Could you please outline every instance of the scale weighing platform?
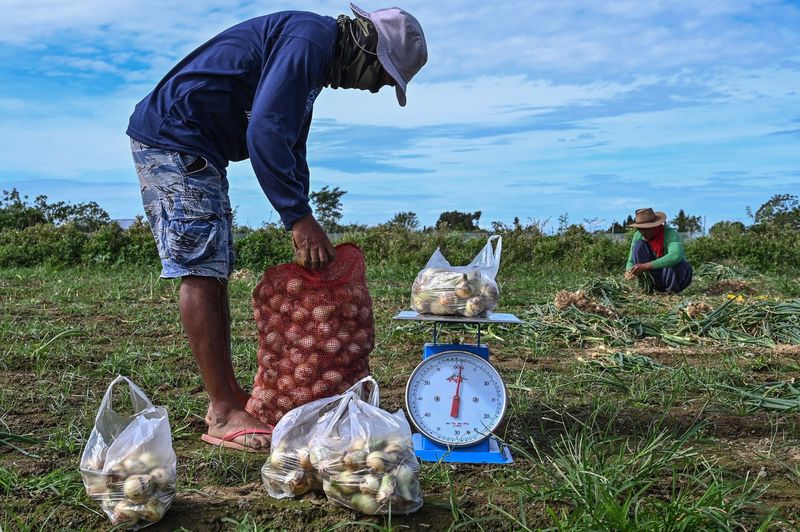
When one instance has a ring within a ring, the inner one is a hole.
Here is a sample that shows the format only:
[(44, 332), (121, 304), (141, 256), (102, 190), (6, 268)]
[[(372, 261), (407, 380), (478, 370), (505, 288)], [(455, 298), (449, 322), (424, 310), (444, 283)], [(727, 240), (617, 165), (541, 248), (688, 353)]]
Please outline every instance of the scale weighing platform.
[[(407, 411), (414, 426), (419, 432), (412, 435), (415, 452), (418, 458), (424, 461), (464, 463), (483, 463), (506, 464), (514, 462), (509, 448), (499, 442), (492, 434), (502, 421), (507, 405), (507, 391), (501, 375), (489, 361), (489, 349), (481, 340), (481, 326), (488, 324), (522, 324), (521, 320), (512, 314), (494, 313), (484, 318), (474, 318), (420, 314), (415, 311), (401, 311), (393, 320), (433, 322), (433, 341), (424, 345), (422, 361), (413, 371), (406, 386), (405, 399)], [(477, 325), (476, 344), (438, 343), (439, 327), (445, 324)]]

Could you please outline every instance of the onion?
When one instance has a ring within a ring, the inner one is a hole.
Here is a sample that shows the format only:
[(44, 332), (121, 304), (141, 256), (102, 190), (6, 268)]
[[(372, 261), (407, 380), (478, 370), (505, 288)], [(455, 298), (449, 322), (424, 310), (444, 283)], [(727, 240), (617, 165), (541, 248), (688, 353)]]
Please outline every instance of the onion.
[(274, 293), (274, 289), (270, 282), (262, 282), (258, 287), (257, 291), (259, 298), (263, 301), (267, 301)]
[(154, 523), (158, 521), (163, 517), (167, 510), (166, 505), (157, 498), (154, 498), (146, 502), (141, 508), (138, 508), (138, 513), (142, 520)]
[(341, 328), (349, 332), (351, 332), (357, 329), (358, 325), (356, 321), (348, 319), (349, 320), (343, 320), (341, 326)]
[(327, 353), (332, 355), (338, 352), (341, 348), (341, 342), (335, 338), (331, 338), (324, 341), (322, 345), (322, 349)]
[(320, 398), (327, 397), (330, 392), (330, 386), (328, 382), (324, 381), (318, 381), (313, 384), (311, 389), (312, 395), (316, 398)]
[(350, 289), (346, 287), (340, 287), (333, 290), (332, 297), (336, 303), (346, 303), (350, 302), (352, 295)]
[(269, 317), (267, 322), (267, 326), (269, 330), (279, 330), (283, 329), (283, 319), (280, 314), (276, 312)]
[(357, 357), (362, 354), (362, 350), (361, 346), (356, 343), (350, 343), (347, 347), (347, 353), (355, 357)]
[(347, 382), (342, 382), (337, 386), (335, 390), (337, 394), (342, 394), (346, 392), (350, 387), (351, 385)]
[(352, 334), (352, 340), (359, 344), (364, 344), (368, 340), (369, 334), (367, 330), (362, 328), (363, 329), (359, 329)]
[(291, 316), (292, 313), (295, 307), (295, 304), (293, 300), (286, 298), (280, 307), (279, 312), (284, 315)]
[(299, 384), (305, 384), (309, 383), (314, 376), (316, 372), (316, 368), (310, 364), (306, 363), (299, 363), (295, 369), (294, 374), (294, 380)]
[(303, 283), (302, 279), (298, 278), (294, 278), (287, 281), (286, 289), (287, 293), (294, 295), (300, 294), (303, 289)]
[(341, 492), (348, 495), (356, 493), (359, 489), (360, 481), (360, 476), (350, 471), (345, 471), (336, 476), (331, 481), (337, 488)]
[(290, 348), (288, 352), (289, 354), (289, 359), (293, 364), (298, 365), (306, 361), (307, 356), (303, 350), (296, 348)]
[(338, 322), (332, 321), (327, 321), (319, 323), (316, 328), (316, 332), (318, 337), (323, 338), (327, 338), (332, 336), (335, 334), (338, 327)]
[(364, 306), (359, 309), (358, 314), (358, 320), (363, 324), (370, 324), (372, 317), (371, 308)]
[(334, 305), (326, 304), (328, 305), (318, 305), (312, 309), (312, 315), (314, 320), (318, 322), (326, 322), (329, 318), (336, 308)]
[(134, 475), (127, 478), (123, 485), (123, 490), (127, 498), (134, 503), (143, 503), (148, 499), (154, 490), (155, 486), (150, 475)]
[(279, 376), (279, 375), (278, 371), (274, 368), (267, 368), (264, 375), (265, 377), (266, 382), (275, 382)]
[(282, 305), (284, 300), (284, 296), (280, 294), (275, 294), (269, 298), (269, 306), (273, 311), (278, 312)]
[(357, 471), (365, 468), (366, 464), (367, 451), (363, 449), (352, 450), (343, 456), (342, 461), (345, 467), (353, 471)]
[(380, 504), (377, 499), (370, 494), (364, 493), (360, 493), (353, 495), (350, 502), (355, 509), (366, 515), (376, 515), (380, 509)]
[(317, 293), (308, 293), (302, 297), (302, 306), (306, 309), (310, 311), (314, 309), (317, 305)]
[(331, 386), (335, 386), (341, 383), (343, 378), (342, 373), (336, 370), (326, 370), (322, 375), (322, 379), (328, 382)]
[(167, 486), (175, 481), (175, 475), (170, 474), (170, 473), (167, 469), (162, 467), (158, 467), (151, 471), (151, 476), (157, 487), (163, 488)]
[(134, 504), (126, 500), (120, 500), (114, 507), (110, 517), (113, 525), (123, 525), (128, 528), (131, 527), (139, 521), (139, 515)]
[[(289, 374), (280, 376), (277, 382), (277, 387), (278, 391), (282, 393), (286, 393), (290, 390), (294, 389), (296, 384), (293, 377)], [(278, 404), (279, 408), (282, 405)]]
[(259, 394), (259, 398), (265, 406), (269, 407), (273, 406), (278, 393), (274, 388), (270, 387), (264, 387), (261, 394)]
[(295, 406), (301, 405), (310, 402), (313, 398), (312, 393), (310, 389), (306, 387), (299, 387), (301, 388), (296, 388), (289, 391), (290, 396), (294, 402)]
[(364, 475), (359, 486), (359, 488), (363, 494), (368, 495), (375, 495), (378, 491), (381, 486), (381, 479), (374, 475)]
[(358, 287), (354, 287), (350, 289), (351, 297), (352, 302), (359, 305), (363, 302), (365, 297), (362, 289)]
[(287, 341), (291, 344), (293, 344), (299, 340), (303, 335), (303, 331), (300, 326), (296, 324), (292, 324), (285, 332), (284, 335)]
[(366, 466), (376, 473), (382, 473), (386, 471), (387, 462), (391, 463), (393, 461), (384, 453), (379, 451), (375, 451), (367, 455), (365, 462), (366, 462)]
[(310, 335), (306, 335), (296, 341), (296, 345), (302, 349), (308, 351), (314, 348), (316, 343), (314, 336)]
[(297, 496), (307, 493), (313, 489), (313, 479), (311, 475), (304, 474), (297, 472), (293, 473), (299, 473), (299, 475), (294, 475), (285, 483), (292, 495)]
[(290, 358), (283, 358), (278, 361), (278, 371), (281, 376), (293, 375), (295, 369), (295, 365)]
[(271, 351), (275, 353), (281, 353), (284, 346), (284, 342), (281, 334), (273, 330), (268, 333), (265, 338), (265, 342)]
[(342, 316), (346, 319), (350, 319), (354, 318), (358, 316), (358, 308), (355, 304), (351, 303), (344, 303), (341, 307), (341, 312)]
[(306, 333), (310, 334), (314, 334), (316, 330), (316, 322), (309, 320), (303, 326), (303, 331)]
[(336, 337), (342, 344), (346, 344), (348, 342), (350, 338), (350, 334), (346, 331), (345, 330), (341, 330), (337, 332)]
[[(294, 407), (294, 403), (292, 399), (285, 395), (279, 395), (276, 401), (276, 404), (280, 410), (286, 411), (290, 410)], [(283, 414), (281, 412), (281, 417)]]
[(315, 352), (313, 352), (308, 355), (306, 362), (313, 367), (316, 368), (319, 366), (319, 354)]
[(296, 451), (298, 463), (303, 470), (308, 471), (312, 471), (314, 468), (314, 466), (311, 455), (311, 451), (307, 448), (301, 448)]
[(128, 475), (140, 475), (148, 472), (149, 468), (136, 457), (131, 456), (122, 461), (122, 466)]
[(301, 306), (296, 306), (291, 314), (291, 317), (294, 322), (297, 323), (303, 324), (309, 320), (310, 316), (310, 312), (305, 308)]

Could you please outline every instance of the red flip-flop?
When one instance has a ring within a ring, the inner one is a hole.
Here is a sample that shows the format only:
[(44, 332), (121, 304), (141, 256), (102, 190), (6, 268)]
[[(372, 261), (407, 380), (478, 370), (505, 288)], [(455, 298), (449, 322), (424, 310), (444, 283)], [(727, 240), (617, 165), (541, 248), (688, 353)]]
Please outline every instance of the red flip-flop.
[(269, 454), (270, 449), (257, 449), (234, 442), (233, 440), (241, 436), (263, 434), (268, 435), (272, 435), (272, 427), (266, 430), (254, 428), (244, 428), (227, 434), (221, 438), (217, 438), (204, 433), (201, 437), (201, 440), (212, 445), (225, 447), (246, 452), (250, 452), (264, 454)]

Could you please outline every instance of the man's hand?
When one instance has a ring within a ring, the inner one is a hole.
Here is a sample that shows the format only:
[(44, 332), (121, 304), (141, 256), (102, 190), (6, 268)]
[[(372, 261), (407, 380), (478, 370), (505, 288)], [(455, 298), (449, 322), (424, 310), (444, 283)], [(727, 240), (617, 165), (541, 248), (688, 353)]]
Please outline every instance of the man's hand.
[(632, 267), (630, 271), (631, 273), (638, 276), (640, 274), (645, 271), (651, 270), (653, 269), (652, 264), (649, 262), (645, 263), (637, 264)]
[(626, 270), (624, 273), (624, 279), (627, 280), (633, 280), (637, 277), (636, 274), (634, 274), (632, 270)]
[(291, 228), (295, 254), (295, 262), (311, 270), (320, 270), (325, 268), (335, 259), (335, 252), (334, 248), (325, 232), (313, 216), (309, 214), (294, 223)]

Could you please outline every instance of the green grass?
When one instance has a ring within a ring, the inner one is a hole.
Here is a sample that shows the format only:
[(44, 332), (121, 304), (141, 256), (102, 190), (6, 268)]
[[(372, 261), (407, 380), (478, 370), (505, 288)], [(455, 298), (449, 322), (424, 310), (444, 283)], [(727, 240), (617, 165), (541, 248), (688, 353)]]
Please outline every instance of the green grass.
[[(184, 337), (177, 311), (178, 282), (158, 280), (156, 272), (119, 267), (73, 270), (40, 268), (0, 270), (0, 496), (0, 530), (33, 530), (61, 525), (76, 529), (106, 529), (109, 522), (84, 492), (76, 467), (106, 385), (119, 373), (126, 374), (169, 411), (178, 463), (178, 497), (163, 526), (172, 529), (194, 529), (197, 522), (215, 523), (224, 530), (401, 529), (464, 530), (750, 530), (799, 526), (800, 497), (800, 413), (790, 403), (797, 400), (798, 346), (776, 348), (741, 338), (706, 337), (679, 313), (689, 301), (705, 301), (718, 310), (728, 299), (707, 291), (717, 278), (739, 276), (757, 291), (744, 303), (728, 303), (735, 319), (744, 322), (755, 312), (789, 309), (788, 319), (795, 319), (789, 302), (800, 295), (798, 278), (710, 266), (683, 295), (646, 297), (624, 284), (586, 272), (553, 268), (501, 271), (501, 308), (530, 320), (526, 326), (490, 326), (481, 332), (508, 386), (510, 405), (498, 435), (512, 447), (516, 462), (505, 467), (425, 463), (420, 471), (426, 506), (414, 516), (365, 517), (317, 499), (272, 501), (259, 483), (263, 457), (210, 448), (200, 442), (206, 403), (201, 380)], [(376, 347), (371, 356), (372, 373), (382, 385), (383, 406), (392, 411), (403, 407), (403, 388), (432, 332), (429, 326), (390, 320), (407, 306), (415, 268), (385, 264), (369, 269), (368, 276), (376, 320)], [(230, 283), (234, 362), (240, 381), (249, 387), (256, 369), (257, 336), (252, 319), (251, 294), (260, 276), (246, 274)], [(575, 309), (557, 313), (552, 305), (555, 292), (582, 287), (620, 312), (620, 319), (603, 319)], [(441, 341), (472, 341), (475, 328), (451, 327), (442, 331)]]

